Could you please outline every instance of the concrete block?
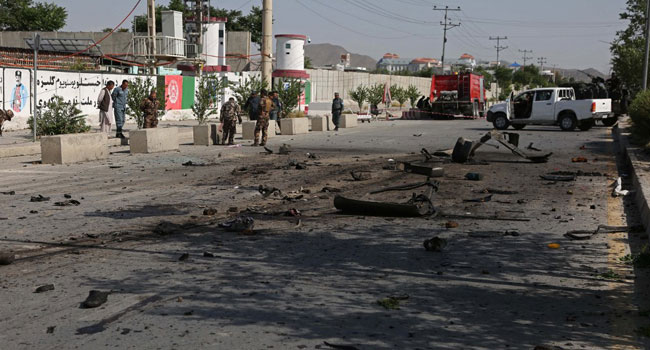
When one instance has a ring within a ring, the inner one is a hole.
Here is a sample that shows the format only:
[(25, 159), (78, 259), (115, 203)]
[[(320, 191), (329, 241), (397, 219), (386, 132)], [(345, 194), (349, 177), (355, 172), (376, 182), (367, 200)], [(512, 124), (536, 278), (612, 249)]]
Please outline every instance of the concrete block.
[[(256, 124), (256, 121), (242, 122), (242, 140), (254, 140), (254, 132)], [(268, 139), (276, 135), (276, 122), (270, 119), (268, 130)]]
[(43, 136), (41, 139), (41, 152), (43, 164), (64, 164), (105, 159), (108, 157), (108, 139), (106, 134), (102, 133), (86, 133), (84, 134), (73, 134), (49, 136)]
[(282, 135), (289, 135), (304, 134), (309, 133), (309, 118), (285, 118), (280, 121)]
[(325, 117), (327, 121), (327, 130), (332, 131), (336, 128), (335, 127), (333, 120), (333, 117), (330, 115), (326, 115)]
[(342, 114), (340, 118), (339, 127), (340, 128), (350, 128), (357, 127), (358, 122), (357, 119), (357, 115), (355, 114)]
[(328, 129), (328, 121), (327, 117), (320, 116), (316, 116), (311, 118), (311, 131), (314, 132), (323, 131), (327, 131)]
[(130, 147), (131, 153), (152, 153), (170, 151), (179, 149), (178, 128), (174, 127), (169, 128), (158, 128), (135, 130), (130, 132)]
[(203, 146), (216, 145), (219, 138), (218, 131), (218, 126), (215, 124), (207, 124), (201, 125), (193, 126), (193, 137), (194, 145), (201, 145)]

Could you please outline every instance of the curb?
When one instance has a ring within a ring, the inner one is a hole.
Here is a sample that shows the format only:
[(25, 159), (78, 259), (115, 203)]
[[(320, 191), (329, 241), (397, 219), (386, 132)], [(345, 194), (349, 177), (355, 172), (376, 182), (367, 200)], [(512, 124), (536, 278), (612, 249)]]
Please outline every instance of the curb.
[(619, 143), (619, 150), (624, 160), (625, 164), (629, 166), (630, 172), (629, 176), (632, 181), (635, 190), (634, 197), (634, 201), (638, 208), (642, 223), (646, 229), (646, 233), (650, 233), (650, 201), (649, 197), (650, 193), (650, 179), (646, 176), (649, 172), (642, 167), (640, 162), (636, 154), (641, 150), (637, 147), (631, 146), (628, 139), (630, 134), (621, 129), (621, 123), (625, 128), (629, 124), (620, 121), (618, 125), (612, 128), (612, 133), (614, 137)]
[[(41, 147), (40, 142), (29, 142), (21, 145), (15, 146), (0, 147), (0, 158), (5, 158), (23, 156), (32, 156), (41, 154)], [(184, 141), (193, 138), (192, 130), (183, 132), (179, 130), (179, 141)], [(115, 138), (109, 138), (108, 141), (108, 147), (115, 147), (122, 146), (122, 142), (121, 139)]]

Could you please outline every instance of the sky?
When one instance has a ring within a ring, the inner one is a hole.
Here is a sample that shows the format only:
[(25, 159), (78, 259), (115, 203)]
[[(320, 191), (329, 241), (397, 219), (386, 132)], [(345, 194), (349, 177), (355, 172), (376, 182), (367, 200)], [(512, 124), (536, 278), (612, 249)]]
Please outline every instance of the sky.
[[(595, 68), (606, 74), (610, 71), (610, 42), (614, 40), (616, 32), (626, 27), (628, 23), (619, 19), (619, 15), (625, 8), (625, 0), (453, 0), (439, 1), (417, 0), (275, 0), (273, 5), (274, 21), (273, 34), (291, 33), (308, 35), (313, 43), (329, 43), (342, 46), (352, 53), (365, 54), (377, 59), (387, 52), (396, 53), (405, 58), (432, 57), (441, 59), (443, 28), (440, 24), (444, 16), (444, 11), (433, 11), (434, 6), (456, 8), (461, 7), (460, 11), (449, 11), (450, 22), (461, 25), (448, 31), (446, 58), (457, 58), (465, 52), (483, 60), (496, 60), (496, 41), (490, 41), (489, 36), (509, 37), (500, 44), (509, 47), (501, 52), (501, 60), (523, 62), (521, 50), (533, 50), (528, 54), (535, 63), (541, 56), (546, 58), (546, 67), (576, 68), (580, 69)], [(131, 10), (138, 0), (49, 0), (68, 9), (68, 19), (63, 31), (93, 31), (116, 26)], [(262, 0), (211, 0), (212, 6), (248, 12), (252, 5), (261, 6)], [(146, 0), (141, 0), (133, 15), (140, 15), (146, 13)], [(130, 28), (132, 15), (123, 26)], [(167, 4), (169, 0), (158, 0), (156, 4)]]

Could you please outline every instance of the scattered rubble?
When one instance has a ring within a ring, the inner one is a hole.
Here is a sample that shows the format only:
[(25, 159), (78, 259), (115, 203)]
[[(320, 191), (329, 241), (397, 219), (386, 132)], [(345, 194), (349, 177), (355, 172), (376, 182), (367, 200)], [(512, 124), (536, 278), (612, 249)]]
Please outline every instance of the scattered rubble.
[(258, 190), (264, 197), (268, 197), (272, 195), (275, 196), (281, 196), (282, 192), (278, 189), (277, 188), (264, 185), (258, 185)]
[(107, 298), (110, 292), (95, 290), (91, 290), (86, 300), (81, 304), (81, 308), (95, 308), (100, 306), (107, 302)]
[(12, 190), (13, 191), (10, 191), (0, 192), (0, 194), (7, 195), (15, 195), (16, 192)]
[(207, 208), (203, 210), (203, 215), (208, 216), (212, 216), (217, 214), (218, 212), (218, 210), (214, 208)]
[(57, 206), (78, 206), (81, 204), (80, 202), (76, 200), (71, 199), (69, 200), (68, 200), (60, 202), (55, 202), (54, 205)]
[(575, 175), (558, 175), (546, 174), (544, 175), (540, 175), (540, 179), (541, 178), (548, 181), (559, 182), (568, 182), (577, 180)]
[(282, 144), (284, 145), (280, 146), (278, 153), (281, 155), (287, 155), (291, 153), (292, 151), (292, 147), (288, 144)]
[(626, 232), (631, 231), (635, 229), (634, 227), (623, 226), (619, 226), (599, 225), (596, 229), (592, 231), (586, 230), (575, 230), (569, 231), (563, 235), (573, 240), (589, 240), (594, 236), (599, 233), (611, 233)]
[(370, 171), (351, 171), (350, 173), (352, 177), (355, 181), (363, 181), (370, 180), (372, 177), (372, 172)]
[(488, 141), (493, 139), (497, 141), (507, 148), (514, 154), (531, 161), (535, 163), (542, 163), (547, 162), (552, 153), (548, 153), (544, 154), (540, 153), (527, 153), (518, 148), (519, 140), (519, 134), (503, 132), (498, 132), (493, 130), (484, 135), (478, 142), (474, 143), (473, 141), (460, 137), (457, 141), (452, 153), (452, 161), (458, 163), (465, 163), (473, 158), (476, 150)]
[(401, 302), (409, 299), (409, 295), (405, 294), (406, 295), (391, 296), (378, 300), (377, 299), (377, 304), (387, 309), (399, 309)]
[(39, 195), (31, 197), (30, 202), (40, 202), (49, 201), (50, 199), (50, 197), (45, 197), (39, 194)]
[(15, 260), (15, 254), (12, 252), (0, 252), (0, 265), (8, 265), (12, 264)]
[(463, 202), (468, 202), (481, 203), (488, 202), (492, 200), (492, 194), (489, 195), (484, 197), (479, 198), (467, 199), (463, 200)]
[(44, 285), (37, 287), (34, 293), (41, 293), (54, 290), (55, 288), (54, 284), (48, 284)]
[(444, 177), (444, 168), (434, 168), (420, 165), (416, 165), (408, 162), (401, 162), (401, 166), (404, 172), (422, 175), (429, 177)]
[(436, 252), (440, 252), (447, 246), (448, 242), (446, 239), (438, 237), (434, 237), (426, 240), (422, 243), (426, 251)]
[(622, 187), (622, 181), (621, 177), (618, 177), (615, 181), (612, 186), (614, 187), (612, 193), (612, 197), (625, 196), (629, 194), (636, 192), (632, 190), (623, 190)]
[(241, 216), (236, 218), (219, 224), (219, 227), (225, 228), (228, 231), (232, 232), (236, 232), (245, 234), (249, 234), (253, 233), (254, 225), (254, 219), (249, 216)]
[(479, 173), (470, 172), (465, 175), (465, 179), (472, 181), (479, 181), (483, 180), (483, 175)]
[(349, 345), (342, 345), (329, 343), (326, 341), (324, 341), (324, 345), (325, 345), (331, 348), (342, 350), (359, 350), (357, 347)]
[(185, 261), (189, 259), (189, 253), (183, 253), (178, 259), (178, 261)]
[(337, 188), (326, 186), (325, 188), (324, 186), (322, 190), (321, 188), (321, 192), (328, 193), (335, 193), (342, 192), (342, 190)]
[(444, 224), (445, 228), (455, 228), (459, 227), (459, 224), (457, 222), (453, 221), (448, 221)]
[(583, 157), (575, 157), (570, 160), (574, 163), (584, 163), (588, 162), (587, 158)]

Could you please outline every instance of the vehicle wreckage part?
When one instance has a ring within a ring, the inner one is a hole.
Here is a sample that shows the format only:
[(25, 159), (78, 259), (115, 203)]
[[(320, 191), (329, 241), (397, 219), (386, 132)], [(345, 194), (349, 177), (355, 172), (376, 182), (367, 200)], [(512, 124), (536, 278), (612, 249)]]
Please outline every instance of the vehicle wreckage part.
[(546, 174), (544, 175), (540, 175), (540, 179), (541, 178), (548, 181), (565, 182), (575, 181), (576, 179), (576, 175), (556, 175)]
[(408, 162), (402, 162), (404, 172), (422, 175), (429, 177), (444, 177), (444, 168), (434, 168), (420, 165), (416, 165)]
[(465, 163), (474, 156), (476, 150), (488, 141), (494, 139), (506, 147), (514, 154), (535, 163), (540, 163), (547, 162), (552, 153), (542, 154), (533, 154), (527, 153), (518, 148), (519, 140), (519, 134), (513, 133), (502, 133), (495, 130), (492, 130), (482, 137), (479, 141), (475, 143), (462, 137), (458, 139), (452, 154), (452, 161), (459, 163)]
[(359, 200), (347, 198), (339, 195), (334, 198), (334, 204), (335, 208), (347, 214), (375, 216), (404, 217), (416, 217), (433, 215), (436, 211), (428, 197), (424, 195), (418, 195), (413, 197), (409, 202), (404, 204), (372, 201)]
[(585, 230), (576, 230), (568, 231), (564, 236), (573, 240), (589, 240), (595, 235), (599, 233), (610, 233), (627, 232), (633, 229), (632, 227), (624, 226), (617, 226), (599, 225), (595, 231)]

